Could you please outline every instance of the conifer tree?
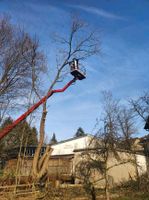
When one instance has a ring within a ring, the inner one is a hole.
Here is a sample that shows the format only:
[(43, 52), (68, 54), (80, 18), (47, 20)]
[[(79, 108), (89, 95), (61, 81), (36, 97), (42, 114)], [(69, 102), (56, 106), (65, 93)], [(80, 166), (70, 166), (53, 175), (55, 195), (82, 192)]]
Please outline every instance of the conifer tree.
[(80, 126), (77, 130), (77, 131), (74, 136), (74, 137), (78, 137), (86, 135), (84, 131)]
[[(26, 143), (29, 147), (29, 145), (37, 145), (38, 141), (37, 136), (37, 131), (35, 127), (31, 127), (29, 123), (25, 120), (22, 122), (17, 126), (4, 138), (0, 141), (0, 143), (1, 149), (0, 147), (1, 153), (2, 153), (10, 149), (12, 149), (20, 146), (21, 142), (21, 138), (23, 138), (22, 144), (24, 146)], [(0, 128), (1, 129), (2, 129), (8, 125), (13, 123), (13, 119), (9, 117), (3, 121), (3, 122)], [(23, 137), (22, 136), (23, 133)]]
[(57, 141), (55, 133), (53, 133), (53, 135), (50, 141), (51, 146), (52, 145), (57, 143)]

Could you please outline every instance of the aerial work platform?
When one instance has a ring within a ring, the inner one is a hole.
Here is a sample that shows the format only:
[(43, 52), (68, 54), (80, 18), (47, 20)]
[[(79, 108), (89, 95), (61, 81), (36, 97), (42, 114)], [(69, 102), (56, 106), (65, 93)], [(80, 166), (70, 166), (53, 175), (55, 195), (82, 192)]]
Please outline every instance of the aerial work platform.
[(80, 70), (76, 69), (72, 71), (71, 70), (71, 74), (76, 78), (80, 80), (87, 78), (85, 76)]
[(70, 65), (70, 69), (71, 71), (70, 72), (76, 79), (81, 80), (86, 78), (85, 73), (82, 72), (79, 68), (78, 63), (78, 59), (75, 59), (75, 58), (68, 64)]

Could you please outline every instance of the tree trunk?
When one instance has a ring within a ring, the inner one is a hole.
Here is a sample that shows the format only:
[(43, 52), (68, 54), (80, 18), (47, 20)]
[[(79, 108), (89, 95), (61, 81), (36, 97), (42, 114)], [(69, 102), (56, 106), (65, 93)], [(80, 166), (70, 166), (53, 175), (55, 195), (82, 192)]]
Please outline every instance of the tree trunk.
[(96, 194), (94, 186), (92, 186), (91, 190), (91, 194), (92, 200), (96, 200)]
[(40, 127), (40, 136), (38, 145), (34, 156), (33, 163), (33, 169), (32, 171), (34, 180), (37, 181), (38, 181), (44, 176), (47, 171), (48, 164), (49, 158), (52, 152), (52, 148), (51, 150), (50, 146), (47, 146), (46, 150), (43, 156), (40, 159), (40, 155), (41, 149), (43, 145), (45, 133), (45, 122), (47, 113), (46, 106), (46, 101), (43, 105), (42, 118), (41, 116)]
[(134, 153), (134, 158), (135, 170), (137, 183), (137, 189), (140, 190), (140, 177), (138, 169), (137, 159), (135, 154)]
[(110, 200), (109, 193), (109, 188), (108, 181), (108, 177), (106, 173), (105, 178), (105, 188), (106, 200)]
[(105, 167), (105, 171), (104, 175), (105, 179), (105, 190), (106, 200), (110, 200), (109, 189), (109, 182), (108, 177), (107, 164), (107, 158), (106, 160)]

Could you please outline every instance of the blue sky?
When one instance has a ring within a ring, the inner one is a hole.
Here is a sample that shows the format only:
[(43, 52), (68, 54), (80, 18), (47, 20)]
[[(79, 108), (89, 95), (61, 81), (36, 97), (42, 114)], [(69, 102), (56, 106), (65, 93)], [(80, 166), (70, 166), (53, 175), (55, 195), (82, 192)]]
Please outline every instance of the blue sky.
[[(124, 102), (130, 98), (136, 98), (146, 90), (148, 89), (149, 83), (149, 79), (147, 75), (149, 71), (149, 1), (147, 0), (70, 0), (21, 0), (0, 0), (0, 14), (7, 13), (11, 16), (13, 23), (19, 24), (32, 35), (36, 34), (40, 41), (41, 47), (47, 55), (48, 59), (48, 64), (51, 69), (55, 64), (55, 53), (56, 47), (50, 43), (50, 34), (57, 32), (62, 32), (64, 35), (67, 34), (69, 21), (70, 21), (70, 13), (76, 13), (94, 29), (98, 29), (101, 30), (100, 38), (102, 51), (100, 56), (89, 59), (85, 62), (87, 70), (87, 79), (83, 81), (78, 82), (62, 94), (57, 94), (48, 100), (48, 115), (46, 125), (46, 132), (49, 139), (54, 131), (59, 140), (68, 138), (73, 136), (78, 127), (81, 126), (87, 133), (91, 133), (96, 121), (102, 112), (101, 105), (101, 92), (104, 90), (110, 90), (116, 98), (120, 98)], [(145, 134), (145, 132), (140, 128), (140, 134)], [(45, 80), (45, 88), (48, 84), (48, 80)]]

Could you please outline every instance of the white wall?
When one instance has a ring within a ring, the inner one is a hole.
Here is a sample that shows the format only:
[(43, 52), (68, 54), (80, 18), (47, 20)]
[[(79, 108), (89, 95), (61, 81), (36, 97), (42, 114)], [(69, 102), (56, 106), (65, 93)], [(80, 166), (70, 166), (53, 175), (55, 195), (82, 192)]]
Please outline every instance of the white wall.
[(90, 136), (83, 136), (85, 137), (75, 138), (71, 140), (66, 141), (53, 145), (52, 146), (53, 150), (52, 155), (63, 155), (74, 154), (74, 152), (72, 151), (79, 149), (83, 149), (87, 147), (92, 137)]
[(146, 157), (143, 155), (138, 155), (137, 153), (136, 157), (138, 166), (138, 171), (140, 175), (145, 173), (146, 171), (147, 173), (147, 166)]

